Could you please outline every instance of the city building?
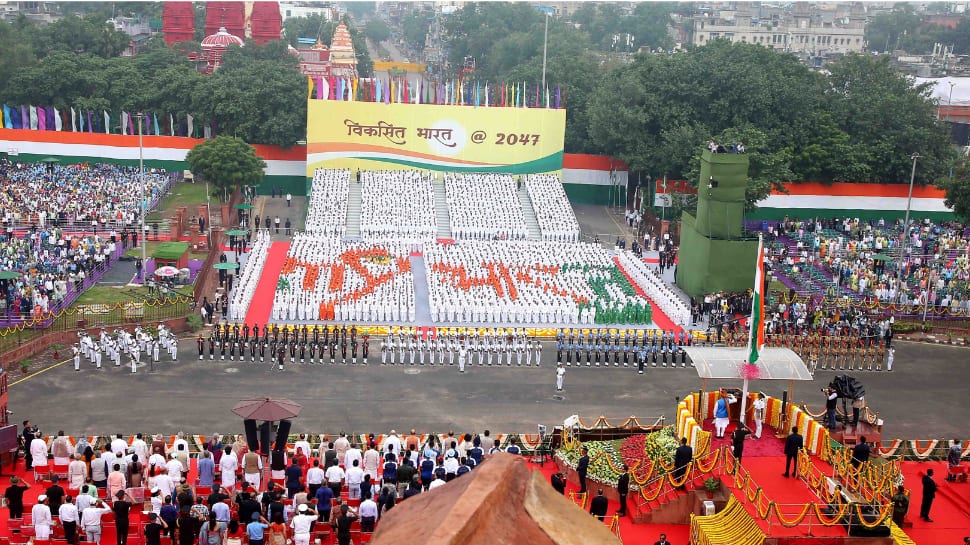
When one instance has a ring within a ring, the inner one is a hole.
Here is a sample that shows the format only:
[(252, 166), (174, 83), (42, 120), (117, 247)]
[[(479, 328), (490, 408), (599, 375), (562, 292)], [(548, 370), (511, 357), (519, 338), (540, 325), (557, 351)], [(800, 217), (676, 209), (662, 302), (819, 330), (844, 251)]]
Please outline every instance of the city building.
[(343, 77), (357, 77), (357, 66), (356, 54), (350, 33), (346, 26), (341, 22), (335, 29), (330, 48), (330, 55), (331, 71), (334, 76)]
[(819, 63), (823, 58), (865, 51), (866, 46), (864, 36), (866, 23), (867, 9), (863, 2), (821, 4), (802, 2), (790, 4), (767, 4), (740, 2), (723, 2), (719, 3), (698, 3), (691, 18), (691, 43), (700, 46), (715, 40), (724, 39), (735, 42), (759, 44), (778, 50), (795, 53)]

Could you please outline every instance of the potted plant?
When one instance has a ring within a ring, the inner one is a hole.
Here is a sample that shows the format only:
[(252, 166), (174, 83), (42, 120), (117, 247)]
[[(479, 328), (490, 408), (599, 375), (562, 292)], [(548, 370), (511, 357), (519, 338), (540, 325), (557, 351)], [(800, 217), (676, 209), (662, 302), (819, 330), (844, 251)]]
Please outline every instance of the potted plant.
[(704, 481), (704, 487), (706, 490), (707, 498), (712, 499), (715, 493), (720, 487), (720, 481), (714, 477), (710, 477)]
[(19, 367), (22, 373), (25, 374), (29, 371), (30, 365), (30, 364), (29, 360), (25, 359), (24, 359), (19, 362)]

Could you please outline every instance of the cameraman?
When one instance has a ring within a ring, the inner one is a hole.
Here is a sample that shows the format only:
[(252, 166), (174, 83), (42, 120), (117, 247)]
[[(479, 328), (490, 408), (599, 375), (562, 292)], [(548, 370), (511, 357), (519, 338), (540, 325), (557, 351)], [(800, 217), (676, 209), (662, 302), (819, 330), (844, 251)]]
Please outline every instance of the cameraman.
[(839, 394), (837, 390), (830, 385), (829, 387), (821, 389), (821, 390), (826, 397), (826, 403), (827, 425), (830, 431), (834, 431), (836, 427), (836, 413), (837, 401)]

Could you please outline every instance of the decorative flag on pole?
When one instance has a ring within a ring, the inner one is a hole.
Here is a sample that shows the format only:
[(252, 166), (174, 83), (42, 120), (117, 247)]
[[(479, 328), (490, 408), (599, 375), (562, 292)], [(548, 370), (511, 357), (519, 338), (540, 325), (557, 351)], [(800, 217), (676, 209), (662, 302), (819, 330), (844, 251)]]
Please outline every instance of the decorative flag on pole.
[(41, 107), (36, 109), (37, 123), (37, 129), (42, 131), (47, 130), (46, 123), (46, 113), (45, 108)]
[(187, 137), (195, 137), (194, 130), (194, 120), (192, 115), (187, 115)]
[(160, 134), (159, 124), (158, 120), (157, 113), (153, 113), (154, 134), (158, 137), (161, 133)]
[(76, 115), (75, 109), (71, 106), (71, 129), (73, 132), (77, 132), (77, 128)]
[(110, 116), (108, 112), (107, 111), (103, 111), (104, 125), (105, 133), (110, 135), (110, 127), (111, 129), (110, 120)]
[(32, 130), (38, 130), (38, 119), (37, 108), (33, 106), (29, 106), (29, 128)]
[(3, 126), (7, 129), (13, 129), (13, 120), (11, 116), (11, 111), (9, 106), (3, 103), (3, 114), (4, 122)]
[(307, 79), (308, 83), (308, 99), (312, 99), (313, 97), (313, 91), (314, 85), (313, 80), (309, 75)]
[(758, 361), (760, 352), (763, 348), (764, 344), (764, 301), (763, 297), (764, 281), (764, 253), (763, 240), (759, 235), (759, 241), (756, 266), (752, 304), (752, 310), (750, 321), (748, 356), (747, 363), (753, 364)]
[(174, 119), (173, 114), (169, 113), (169, 130), (170, 136), (175, 136), (175, 130)]

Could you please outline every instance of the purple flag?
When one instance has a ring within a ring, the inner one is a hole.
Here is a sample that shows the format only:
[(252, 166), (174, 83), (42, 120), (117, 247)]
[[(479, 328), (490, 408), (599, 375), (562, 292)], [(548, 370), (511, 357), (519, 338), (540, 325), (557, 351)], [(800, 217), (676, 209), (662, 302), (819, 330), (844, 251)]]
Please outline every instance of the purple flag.
[(93, 128), (92, 119), (92, 113), (89, 109), (87, 112), (87, 118), (88, 132), (94, 132)]
[(557, 86), (556, 91), (555, 109), (559, 109), (560, 107), (561, 95), (561, 91), (559, 86)]
[(391, 81), (389, 78), (384, 95), (384, 99), (385, 104), (390, 104), (391, 102), (391, 90), (390, 81)]
[(135, 127), (133, 118), (130, 112), (127, 113), (128, 119), (128, 124), (129, 134), (135, 134)]
[(319, 76), (315, 78), (315, 85), (316, 99), (323, 99), (323, 78)]
[(30, 129), (29, 116), (29, 112), (27, 106), (23, 105), (21, 107), (21, 118), (23, 121), (23, 127)]
[(38, 130), (46, 130), (46, 112), (45, 108), (41, 107), (37, 109), (38, 125)]

